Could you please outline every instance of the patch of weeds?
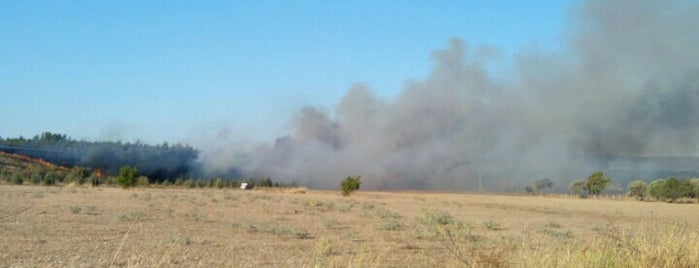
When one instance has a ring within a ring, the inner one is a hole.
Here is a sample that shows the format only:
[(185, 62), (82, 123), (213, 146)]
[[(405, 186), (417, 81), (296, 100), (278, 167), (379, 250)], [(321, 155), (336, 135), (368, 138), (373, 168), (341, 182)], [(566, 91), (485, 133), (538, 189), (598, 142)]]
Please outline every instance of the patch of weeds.
[(313, 237), (307, 230), (303, 229), (299, 230), (297, 230), (294, 234), (296, 238), (301, 239), (312, 239)]
[(435, 239), (441, 242), (446, 250), (457, 260), (461, 262), (467, 267), (505, 267), (508, 261), (507, 253), (511, 251), (511, 247), (498, 246), (498, 243), (492, 243), (485, 239), (484, 237), (472, 234), (472, 227), (455, 219), (446, 212), (437, 210), (428, 210), (423, 212), (422, 217), (419, 219), (423, 224), (428, 237)]
[(308, 239), (312, 237), (308, 231), (304, 229), (296, 230), (284, 226), (280, 226), (273, 224), (268, 223), (248, 224), (247, 226), (243, 227), (239, 224), (235, 223), (231, 227), (238, 228), (242, 228), (251, 233), (260, 233), (276, 235), (283, 236), (293, 236), (299, 239)]
[(306, 201), (304, 205), (307, 207), (309, 207), (317, 209), (318, 211), (325, 212), (334, 210), (335, 206), (334, 202), (326, 202), (316, 199), (310, 199)]
[(333, 218), (329, 218), (325, 220), (324, 221), (324, 226), (328, 229), (338, 229), (337, 225), (340, 223), (335, 219)]
[(315, 267), (323, 267), (327, 258), (333, 253), (332, 245), (329, 239), (322, 237), (315, 242), (314, 249), (314, 263)]
[(146, 194), (142, 194), (140, 199), (144, 201), (150, 201), (151, 199), (151, 194), (149, 193), (144, 193)]
[(248, 195), (248, 200), (251, 202), (255, 201), (259, 199), (264, 200), (270, 200), (272, 197), (268, 195), (264, 194), (259, 194), (259, 193), (257, 194), (252, 194)]
[(550, 236), (557, 239), (570, 239), (574, 238), (574, 236), (572, 232), (567, 230), (562, 230), (549, 228), (545, 228), (541, 230), (541, 232)]
[(137, 193), (132, 193), (131, 196), (133, 198), (137, 199), (141, 196)]
[(91, 205), (86, 208), (87, 210), (86, 214), (89, 215), (98, 215), (101, 213), (97, 212), (97, 207), (93, 205)]
[(346, 232), (342, 234), (342, 237), (346, 239), (356, 239), (360, 237), (361, 235), (359, 231), (351, 229)]
[(193, 213), (188, 213), (184, 215), (194, 221), (202, 221), (206, 219), (205, 216), (202, 215), (195, 212)]
[(119, 220), (123, 221), (132, 222), (139, 221), (145, 219), (145, 214), (142, 212), (130, 212), (132, 213), (124, 214), (119, 216)]
[(240, 195), (234, 194), (232, 194), (228, 192), (227, 192), (225, 193), (224, 194), (224, 198), (225, 200), (234, 201), (238, 200), (239, 196)]
[(42, 192), (35, 192), (33, 195), (34, 198), (42, 198), (44, 197), (44, 193)]
[(382, 226), (384, 230), (388, 230), (393, 231), (398, 230), (404, 227), (404, 225), (402, 221), (399, 220), (401, 219), (391, 218), (387, 218), (382, 222)]
[(353, 205), (352, 203), (348, 203), (341, 206), (338, 206), (338, 211), (343, 212), (351, 212), (353, 207)]
[(76, 189), (72, 188), (68, 191), (71, 193), (77, 193), (78, 191)]
[(388, 220), (392, 219), (394, 220), (398, 220), (402, 218), (402, 216), (389, 210), (378, 207), (373, 204), (365, 204), (362, 208), (362, 216), (369, 216), (376, 217), (383, 220)]
[(47, 191), (52, 194), (56, 194), (60, 192), (63, 189), (60, 187), (49, 187), (51, 188)]
[(549, 228), (560, 228), (562, 227), (559, 223), (555, 222), (550, 222), (544, 227)]
[(326, 210), (331, 211), (335, 208), (335, 203), (333, 202), (324, 202), (322, 206), (326, 208)]
[(70, 210), (73, 214), (78, 214), (83, 210), (78, 206), (72, 206), (71, 205)]
[(168, 243), (177, 244), (185, 246), (187, 246), (191, 244), (191, 240), (189, 237), (185, 236), (178, 232), (174, 232), (169, 234), (166, 239)]
[(487, 220), (489, 221), (484, 222), (484, 224), (488, 230), (501, 230), (502, 228), (499, 223), (496, 222), (492, 219)]

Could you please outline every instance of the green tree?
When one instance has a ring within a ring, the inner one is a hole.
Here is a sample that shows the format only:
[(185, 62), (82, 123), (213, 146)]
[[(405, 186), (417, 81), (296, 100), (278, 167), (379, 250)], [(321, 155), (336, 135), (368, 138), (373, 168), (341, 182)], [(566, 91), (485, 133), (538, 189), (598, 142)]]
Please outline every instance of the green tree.
[(592, 174), (587, 178), (587, 182), (586, 189), (590, 195), (598, 195), (612, 182), (611, 178), (605, 176), (603, 172), (599, 171)]
[(665, 199), (664, 189), (665, 179), (656, 179), (649, 184), (647, 190), (648, 195), (653, 198), (661, 201)]
[(136, 180), (138, 173), (138, 168), (136, 167), (124, 166), (120, 169), (119, 175), (116, 180), (118, 185), (122, 187), (123, 188), (127, 188), (132, 187), (136, 184)]
[(647, 193), (648, 186), (644, 181), (636, 180), (637, 181), (630, 182), (628, 185), (628, 191), (627, 196), (635, 198), (638, 200), (642, 200), (646, 197)]
[(697, 199), (698, 202), (699, 200), (699, 178), (692, 178), (690, 181), (690, 185), (692, 185), (694, 191), (694, 195)]
[(688, 179), (667, 178), (665, 181), (662, 188), (663, 190), (663, 197), (671, 202), (673, 202), (680, 198), (693, 198), (695, 193), (694, 192), (693, 186)]
[(354, 191), (359, 189), (361, 184), (361, 179), (360, 181), (361, 176), (348, 176), (348, 177), (344, 179), (341, 183), (341, 187), (343, 196), (348, 196)]

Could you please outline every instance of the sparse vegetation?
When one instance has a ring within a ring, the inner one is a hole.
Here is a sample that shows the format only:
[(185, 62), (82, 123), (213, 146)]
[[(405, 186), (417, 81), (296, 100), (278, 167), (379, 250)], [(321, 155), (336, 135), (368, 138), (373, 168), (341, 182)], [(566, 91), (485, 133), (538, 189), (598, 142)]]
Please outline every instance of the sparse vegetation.
[[(307, 190), (303, 196), (291, 195), (283, 191), (242, 191), (224, 188), (220, 190), (153, 187), (136, 191), (122, 191), (113, 187), (71, 188), (19, 187), (0, 185), (0, 222), (13, 228), (0, 230), (0, 262), (9, 266), (23, 266), (29, 262), (36, 266), (51, 266), (54, 262), (69, 266), (250, 266), (305, 267), (317, 265), (326, 267), (361, 266), (503, 267), (693, 267), (699, 260), (699, 232), (691, 223), (699, 221), (696, 207), (661, 203), (626, 202), (598, 199), (599, 205), (589, 206), (589, 200), (563, 198), (552, 195), (536, 198), (521, 196), (473, 195), (458, 193), (388, 193), (374, 192), (343, 199), (324, 191)], [(36, 247), (35, 241), (42, 241), (42, 247)], [(75, 224), (82, 227), (76, 233)]]

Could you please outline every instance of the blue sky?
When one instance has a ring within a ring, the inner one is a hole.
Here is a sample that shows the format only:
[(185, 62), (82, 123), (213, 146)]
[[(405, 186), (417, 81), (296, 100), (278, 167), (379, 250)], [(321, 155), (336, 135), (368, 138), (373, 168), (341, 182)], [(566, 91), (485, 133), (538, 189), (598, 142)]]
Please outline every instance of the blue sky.
[(354, 83), (366, 83), (377, 95), (389, 98), (397, 94), (406, 81), (423, 79), (431, 69), (431, 51), (445, 47), (450, 38), (459, 37), (472, 46), (489, 45), (501, 49), (504, 65), (522, 48), (555, 49), (562, 45), (571, 1), (442, 1), (435, 3), (423, 1), (27, 1), (0, 0), (0, 137), (33, 136), (45, 131), (63, 133), (78, 139), (159, 142), (188, 142), (225, 132), (237, 139), (249, 141), (269, 141), (290, 131), (288, 123), (298, 109), (306, 105), (331, 109)]

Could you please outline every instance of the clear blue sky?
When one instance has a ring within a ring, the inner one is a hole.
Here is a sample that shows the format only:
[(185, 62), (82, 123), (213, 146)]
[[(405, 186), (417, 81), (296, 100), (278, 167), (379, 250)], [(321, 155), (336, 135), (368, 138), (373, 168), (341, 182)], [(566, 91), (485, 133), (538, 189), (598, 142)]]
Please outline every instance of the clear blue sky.
[(359, 82), (367, 84), (377, 95), (389, 98), (399, 92), (405, 81), (425, 78), (431, 66), (430, 52), (445, 47), (451, 37), (460, 37), (471, 46), (490, 45), (501, 49), (506, 61), (522, 47), (541, 47), (548, 49), (560, 46), (570, 8), (570, 1), (383, 1), (37, 1), (0, 0), (0, 137), (31, 137), (44, 131), (63, 133), (78, 139), (159, 142), (185, 142), (226, 130), (237, 140), (267, 141), (289, 132), (288, 123), (295, 111), (306, 104), (331, 110), (352, 85)]

